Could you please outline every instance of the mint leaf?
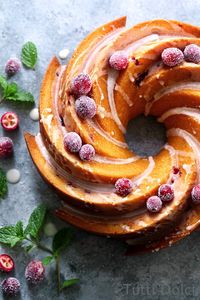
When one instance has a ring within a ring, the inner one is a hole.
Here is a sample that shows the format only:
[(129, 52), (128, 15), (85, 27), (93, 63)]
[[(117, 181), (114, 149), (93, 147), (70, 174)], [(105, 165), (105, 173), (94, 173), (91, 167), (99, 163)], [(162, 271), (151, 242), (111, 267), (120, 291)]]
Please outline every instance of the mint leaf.
[(7, 226), (0, 228), (0, 243), (4, 244), (8, 246), (13, 247), (20, 241), (22, 240), (22, 238), (18, 236), (18, 234), (15, 226)]
[(22, 63), (28, 68), (33, 69), (37, 61), (37, 49), (34, 43), (30, 42), (25, 43), (22, 48), (21, 57)]
[(72, 234), (70, 229), (68, 228), (64, 228), (60, 230), (55, 234), (55, 235), (53, 239), (52, 246), (53, 252), (55, 256), (58, 256), (62, 250), (64, 250), (70, 243), (72, 239)]
[(7, 183), (7, 181), (6, 176), (4, 172), (0, 167), (0, 198), (3, 198), (6, 194), (8, 190)]
[(4, 90), (5, 90), (7, 86), (7, 82), (6, 78), (1, 75), (0, 76), (0, 87)]
[(25, 230), (25, 235), (29, 235), (33, 237), (33, 238), (37, 238), (40, 230), (44, 221), (44, 220), (46, 213), (46, 206), (43, 204), (41, 204), (33, 211), (29, 219), (28, 225), (27, 226)]
[(51, 263), (52, 261), (53, 259), (54, 261), (54, 256), (48, 256), (44, 258), (43, 257), (42, 262), (45, 266)]
[(21, 90), (17, 92), (15, 96), (15, 101), (19, 101), (24, 102), (34, 103), (34, 98), (32, 94), (28, 92)]
[(73, 285), (79, 282), (79, 279), (77, 278), (72, 278), (74, 279), (65, 280), (62, 285), (61, 288), (61, 290), (68, 287)]
[(15, 226), (15, 228), (17, 236), (23, 238), (24, 236), (23, 224), (22, 221), (18, 221)]
[(21, 90), (17, 84), (15, 82), (9, 83), (7, 81), (4, 77), (0, 75), (0, 87), (2, 91), (1, 92), (2, 96), (2, 100), (16, 101), (21, 102), (25, 102), (34, 103), (34, 98), (32, 94), (23, 90)]

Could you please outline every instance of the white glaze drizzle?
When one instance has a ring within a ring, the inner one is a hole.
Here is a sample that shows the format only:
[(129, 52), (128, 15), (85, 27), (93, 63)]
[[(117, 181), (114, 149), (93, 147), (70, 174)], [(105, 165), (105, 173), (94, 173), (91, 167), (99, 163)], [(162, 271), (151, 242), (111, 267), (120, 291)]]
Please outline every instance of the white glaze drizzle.
[(145, 179), (151, 174), (153, 170), (155, 165), (155, 161), (154, 161), (153, 157), (150, 156), (148, 159), (149, 160), (149, 164), (148, 166), (143, 173), (137, 176), (132, 179), (132, 182), (137, 185), (141, 184), (141, 182)]
[(115, 90), (119, 92), (125, 101), (128, 105), (130, 107), (134, 106), (133, 105), (133, 102), (131, 101), (129, 97), (126, 93), (122, 88), (120, 85), (116, 84), (115, 86)]
[(126, 130), (118, 116), (115, 104), (114, 95), (114, 89), (116, 84), (116, 80), (118, 76), (119, 72), (115, 70), (111, 69), (109, 69), (108, 74), (107, 83), (107, 87), (108, 99), (112, 115), (114, 120), (118, 126), (120, 130), (124, 133), (126, 132)]
[(188, 132), (182, 129), (178, 128), (172, 128), (167, 131), (167, 136), (178, 136), (184, 139), (192, 149), (195, 155), (196, 163), (197, 175), (197, 179), (199, 183), (200, 177), (200, 144), (198, 140), (192, 135)]
[(177, 107), (179, 108), (174, 108), (167, 111), (159, 118), (158, 117), (158, 122), (163, 122), (169, 117), (175, 115), (181, 114), (189, 116), (195, 119), (200, 120), (200, 110), (195, 108), (183, 107)]
[(177, 91), (182, 90), (200, 90), (200, 83), (198, 82), (182, 82), (180, 83), (176, 83), (170, 86), (166, 87), (162, 89), (154, 95), (153, 99), (150, 101), (146, 103), (145, 110), (145, 116), (147, 116), (149, 114), (150, 110), (154, 103), (158, 101), (159, 99), (165, 95), (170, 94)]

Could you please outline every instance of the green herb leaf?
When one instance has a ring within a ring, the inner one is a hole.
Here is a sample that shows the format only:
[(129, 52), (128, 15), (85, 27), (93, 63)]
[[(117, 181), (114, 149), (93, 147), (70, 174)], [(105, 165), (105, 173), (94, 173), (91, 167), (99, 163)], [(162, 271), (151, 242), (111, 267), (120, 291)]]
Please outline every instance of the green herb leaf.
[(16, 100), (15, 98), (15, 101), (25, 102), (34, 103), (34, 98), (32, 94), (28, 92), (21, 90), (17, 92), (15, 96)]
[(72, 278), (74, 279), (65, 280), (62, 285), (61, 290), (73, 285), (79, 282), (79, 279), (77, 278)]
[(22, 48), (21, 57), (22, 62), (27, 68), (34, 69), (34, 67), (37, 61), (37, 49), (34, 43), (30, 42), (25, 43)]
[(6, 78), (1, 75), (0, 76), (0, 87), (4, 90), (5, 90), (7, 86), (7, 82)]
[(18, 242), (22, 240), (22, 237), (18, 236), (18, 234), (15, 226), (7, 226), (0, 228), (0, 243), (7, 245), (7, 246), (14, 247)]
[(6, 176), (3, 170), (0, 168), (0, 198), (3, 198), (7, 193), (8, 189), (7, 185), (7, 181)]
[(34, 238), (37, 238), (40, 230), (44, 221), (44, 220), (46, 213), (46, 206), (42, 204), (41, 204), (33, 211), (29, 219), (28, 225), (27, 226), (25, 230), (25, 235), (29, 235), (28, 234)]
[(24, 236), (23, 224), (22, 221), (18, 221), (15, 226), (15, 228), (17, 236), (23, 238)]
[(70, 229), (68, 228), (64, 228), (60, 230), (55, 234), (55, 235), (53, 239), (52, 247), (54, 255), (56, 256), (60, 254), (60, 252), (66, 248), (70, 243), (72, 239), (72, 234)]
[(17, 84), (15, 82), (9, 83), (7, 81), (4, 77), (0, 75), (0, 87), (2, 91), (2, 99), (5, 100), (13, 101), (24, 102), (34, 103), (34, 98), (32, 94), (23, 90), (21, 90)]
[(25, 246), (23, 247), (26, 252), (28, 253), (36, 246), (32, 244), (31, 244), (27, 246)]
[(44, 258), (43, 257), (42, 262), (45, 266), (49, 264), (54, 260), (54, 256), (48, 256)]

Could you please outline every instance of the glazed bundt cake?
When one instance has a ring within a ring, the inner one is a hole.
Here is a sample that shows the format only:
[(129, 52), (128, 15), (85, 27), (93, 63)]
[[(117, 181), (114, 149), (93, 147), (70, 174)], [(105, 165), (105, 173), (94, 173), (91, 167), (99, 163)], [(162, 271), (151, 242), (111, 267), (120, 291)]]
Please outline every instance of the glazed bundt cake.
[[(43, 81), (39, 106), (40, 112), (40, 133), (36, 136), (25, 134), (27, 145), (34, 163), (43, 177), (62, 197), (62, 207), (56, 211), (57, 216), (80, 228), (94, 233), (113, 237), (124, 238), (135, 251), (154, 250), (167, 246), (187, 235), (198, 227), (200, 220), (200, 187), (199, 182), (200, 152), (200, 119), (199, 115), (200, 97), (200, 28), (177, 21), (155, 20), (142, 23), (129, 29), (125, 29), (126, 18), (122, 17), (97, 29), (83, 40), (74, 52), (67, 66), (59, 63), (58, 59), (54, 57), (49, 66)], [(159, 122), (163, 122), (167, 130), (167, 143), (155, 157), (139, 157), (128, 148), (125, 138), (126, 127), (130, 120), (141, 114), (157, 117)]]

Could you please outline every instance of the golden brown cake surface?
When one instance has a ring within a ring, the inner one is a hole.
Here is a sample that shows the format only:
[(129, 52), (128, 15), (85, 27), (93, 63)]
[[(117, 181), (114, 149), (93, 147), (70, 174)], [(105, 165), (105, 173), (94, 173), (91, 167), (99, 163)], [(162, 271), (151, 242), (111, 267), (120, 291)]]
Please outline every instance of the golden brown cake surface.
[[(91, 232), (103, 235), (125, 238), (133, 250), (137, 251), (153, 250), (167, 246), (189, 234), (199, 226), (199, 205), (193, 203), (190, 196), (193, 187), (199, 183), (200, 149), (200, 119), (199, 115), (200, 95), (200, 63), (185, 59), (173, 66), (167, 66), (162, 55), (165, 49), (175, 48), (183, 52), (189, 44), (200, 46), (200, 28), (177, 21), (155, 20), (142, 23), (129, 29), (125, 28), (126, 18), (124, 17), (100, 27), (84, 39), (74, 52), (67, 66), (60, 64), (57, 58), (52, 59), (43, 81), (40, 99), (40, 133), (35, 137), (27, 133), (25, 137), (29, 151), (36, 166), (43, 177), (63, 198), (62, 207), (56, 211), (58, 216), (74, 225)], [(156, 116), (159, 122), (163, 122), (167, 131), (167, 143), (155, 157), (140, 157), (129, 149), (124, 138), (128, 122), (140, 114)], [(92, 88), (88, 95), (95, 101), (96, 113), (92, 118), (80, 119), (75, 104), (78, 98), (72, 91), (72, 81), (81, 74), (87, 74), (92, 82)], [(64, 142), (65, 136), (70, 132), (75, 132), (81, 137), (82, 143), (92, 145), (96, 153), (91, 161), (82, 160), (78, 154), (67, 151)], [(170, 185), (173, 190), (173, 200), (162, 204), (162, 209), (157, 213), (148, 212), (146, 205), (149, 198), (158, 194), (159, 187), (165, 184)], [(119, 50), (128, 58), (127, 67), (122, 70), (117, 70), (109, 64), (110, 57)], [(132, 186), (131, 190), (123, 196), (116, 192), (116, 181), (122, 178), (130, 179)]]

